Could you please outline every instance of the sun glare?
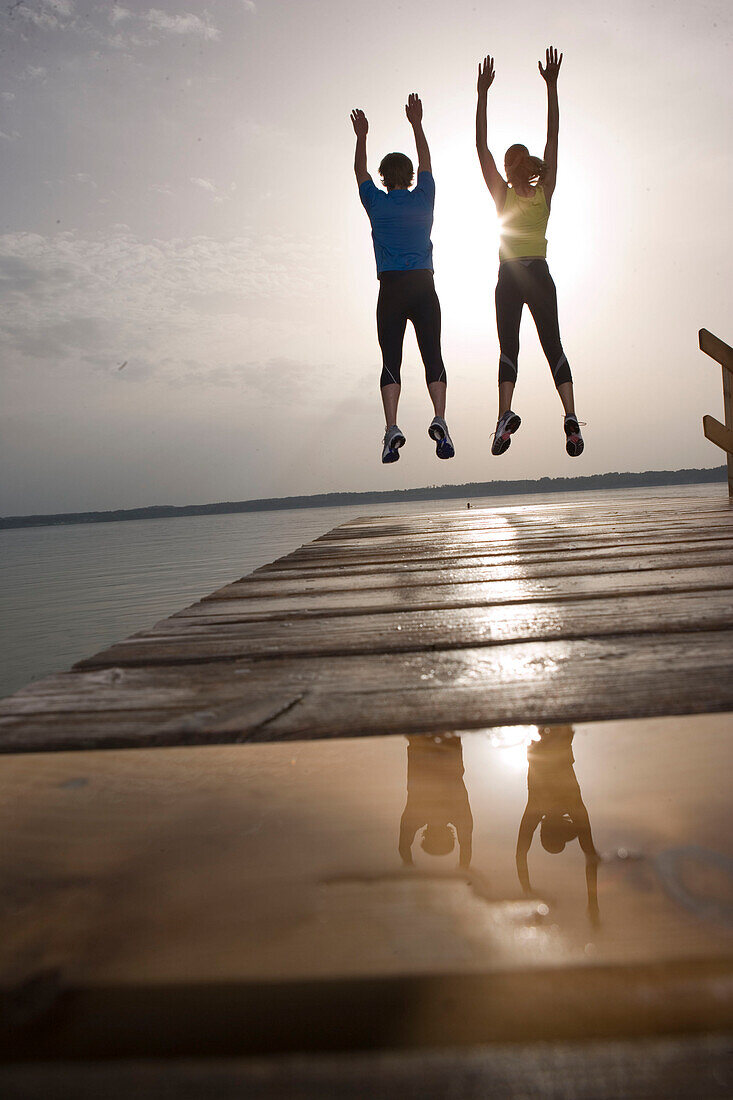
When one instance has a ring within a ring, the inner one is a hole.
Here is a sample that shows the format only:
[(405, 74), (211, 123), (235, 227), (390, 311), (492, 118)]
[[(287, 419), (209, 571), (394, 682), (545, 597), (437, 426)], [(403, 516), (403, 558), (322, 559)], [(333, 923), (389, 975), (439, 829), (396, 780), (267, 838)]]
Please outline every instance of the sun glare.
[(527, 770), (527, 748), (530, 743), (540, 739), (539, 731), (537, 726), (508, 726), (490, 728), (483, 731), (494, 753), (495, 758), (508, 770), (514, 772), (522, 772)]

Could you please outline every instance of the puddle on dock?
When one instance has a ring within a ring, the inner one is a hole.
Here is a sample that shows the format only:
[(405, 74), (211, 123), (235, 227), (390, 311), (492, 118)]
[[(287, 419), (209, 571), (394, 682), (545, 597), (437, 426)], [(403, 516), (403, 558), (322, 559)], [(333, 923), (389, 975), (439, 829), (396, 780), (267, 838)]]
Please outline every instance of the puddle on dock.
[(78, 981), (101, 983), (339, 978), (462, 973), (729, 957), (733, 943), (733, 848), (728, 800), (731, 757), (731, 715), (545, 727), (509, 727), (408, 738), (402, 736), (204, 748), (47, 754), (3, 759), (0, 822), (5, 841), (0, 859), (8, 914), (2, 952), (4, 981), (12, 981), (31, 959), (70, 967)]

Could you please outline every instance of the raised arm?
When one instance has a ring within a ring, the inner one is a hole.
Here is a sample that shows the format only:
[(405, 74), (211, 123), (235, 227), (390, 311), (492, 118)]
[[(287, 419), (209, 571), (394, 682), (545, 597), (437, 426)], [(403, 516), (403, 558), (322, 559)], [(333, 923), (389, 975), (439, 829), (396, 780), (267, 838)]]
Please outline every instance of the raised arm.
[(417, 93), (410, 93), (405, 109), (407, 118), (413, 129), (418, 160), (418, 172), (432, 172), (430, 152), (422, 125), (423, 110), (421, 101)]
[(521, 886), (525, 894), (531, 894), (531, 886), (529, 877), (527, 857), (535, 830), (540, 822), (542, 815), (533, 808), (529, 799), (520, 824), (516, 850), (516, 867)]
[(495, 202), (498, 214), (502, 212), (506, 200), (507, 184), (496, 168), (496, 164), (487, 144), (487, 109), (488, 91), (494, 80), (495, 75), (493, 58), (487, 56), (478, 68), (476, 124), (476, 146), (479, 160), (486, 184)]
[(544, 154), (544, 158), (547, 168), (543, 184), (546, 200), (549, 207), (556, 183), (558, 146), (559, 120), (559, 109), (557, 89), (557, 81), (563, 55), (558, 53), (552, 46), (546, 50), (546, 64), (544, 69), (538, 61), (539, 70), (547, 85), (548, 105), (547, 128), (547, 139)]
[(356, 143), (354, 169), (358, 185), (371, 178), (367, 168), (366, 140), (368, 131), (368, 121), (363, 111), (355, 108), (351, 113), (350, 117), (356, 136)]
[(399, 853), (402, 860), (405, 865), (413, 865), (412, 846), (416, 833), (421, 824), (410, 811), (409, 804), (406, 805), (400, 822), (399, 845)]

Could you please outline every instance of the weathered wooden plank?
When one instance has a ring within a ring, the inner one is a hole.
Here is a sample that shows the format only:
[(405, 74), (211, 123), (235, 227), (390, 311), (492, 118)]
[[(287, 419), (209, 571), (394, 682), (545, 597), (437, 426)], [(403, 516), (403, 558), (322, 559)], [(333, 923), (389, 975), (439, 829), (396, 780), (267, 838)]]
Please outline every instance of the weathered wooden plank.
[[(689, 659), (691, 669), (719, 669), (733, 658), (733, 630), (693, 633), (680, 638), (672, 634), (629, 635), (562, 641), (511, 643), (504, 646), (402, 653), (343, 656), (324, 661), (316, 657), (291, 657), (195, 663), (182, 667), (177, 665), (113, 667), (61, 673), (36, 682), (0, 702), (2, 716), (48, 713), (59, 716), (68, 710), (72, 715), (128, 709), (139, 715), (149, 708), (199, 711), (219, 701), (225, 704), (241, 700), (244, 706), (282, 687), (287, 694), (299, 695), (308, 692), (396, 692), (404, 686), (430, 692), (427, 708), (433, 705), (435, 693), (451, 686), (464, 690), (490, 683), (512, 683), (516, 672), (518, 688), (534, 676), (540, 679), (549, 670), (573, 677), (576, 669), (599, 661), (599, 667), (613, 668), (638, 652), (638, 662), (651, 673), (657, 663), (661, 674), (673, 663), (677, 677), (680, 662)], [(618, 687), (629, 670), (624, 664)], [(586, 674), (578, 673), (580, 688)]]
[(729, 1100), (733, 1089), (733, 1041), (715, 1034), (622, 1040), (525, 1044), (494, 1044), (449, 1051), (382, 1051), (365, 1053), (281, 1055), (269, 1058), (189, 1059), (86, 1063), (24, 1063), (0, 1068), (0, 1092), (9, 1100), (100, 1100), (155, 1100), (175, 1096), (176, 1100), (340, 1100), (346, 1097), (377, 1097), (381, 1100), (443, 1100), (454, 1096), (464, 1100), (513, 1100), (517, 1097), (541, 1097), (545, 1100), (618, 1100), (622, 1097), (649, 1100)]
[(509, 1043), (515, 1034), (524, 1042), (544, 1043), (583, 1039), (596, 1041), (617, 1036), (627, 1040), (661, 1034), (725, 1034), (731, 1026), (730, 989), (733, 984), (733, 966), (725, 955), (702, 960), (621, 967), (551, 967), (526, 973), (492, 971), (480, 974), (452, 973), (311, 981), (248, 982), (220, 981), (104, 985), (74, 982), (64, 992), (71, 1011), (56, 1011), (31, 1027), (11, 1029), (11, 1040), (0, 1032), (0, 1057), (7, 1062), (83, 1060), (179, 1059), (182, 1052), (194, 1051), (201, 1059), (296, 1053), (310, 1049), (341, 1052), (400, 1047), (412, 1048), (476, 1047), (485, 1042)]
[(512, 504), (510, 496), (500, 505), (474, 505), (469, 509), (462, 505), (456, 508), (434, 509), (431, 503), (411, 513), (402, 512), (398, 515), (363, 515), (344, 522), (339, 529), (348, 530), (359, 527), (376, 529), (389, 526), (396, 522), (417, 523), (446, 521), (472, 524), (475, 516), (484, 517), (494, 512), (523, 523), (547, 521), (569, 515), (576, 517), (587, 517), (594, 521), (635, 515), (646, 518), (651, 515), (689, 515), (723, 511), (728, 506), (724, 493), (709, 491), (707, 495), (697, 494), (677, 497), (645, 495), (638, 497), (633, 495), (627, 496), (622, 492), (614, 496), (612, 503), (608, 503), (605, 491), (573, 494), (572, 500), (554, 500), (550, 503)]
[(729, 455), (733, 455), (733, 430), (729, 429), (713, 417), (706, 414), (703, 418), (703, 429), (705, 437), (721, 448)]
[(699, 330), (699, 346), (701, 350), (719, 363), (729, 372), (733, 375), (733, 348), (722, 340), (704, 328)]
[(460, 534), (464, 537), (484, 535), (488, 538), (509, 528), (514, 531), (521, 530), (525, 536), (540, 535), (554, 530), (576, 534), (600, 532), (605, 530), (624, 531), (634, 530), (642, 523), (651, 530), (699, 529), (703, 515), (706, 528), (731, 528), (730, 515), (721, 509), (706, 513), (696, 509), (682, 514), (669, 510), (654, 517), (648, 513), (631, 516), (611, 516), (601, 519), (591, 514), (585, 517), (573, 513), (567, 517), (555, 516), (529, 522), (518, 517), (490, 514), (484, 520), (478, 516), (478, 510), (471, 510), (469, 514), (477, 518), (463, 522), (452, 514), (445, 518), (444, 514), (414, 519), (408, 523), (397, 517), (390, 523), (375, 526), (355, 527), (339, 527), (320, 536), (309, 545), (317, 548), (326, 543), (419, 536), (423, 537)]
[(523, 544), (534, 545), (551, 540), (586, 537), (595, 538), (612, 536), (618, 542), (637, 534), (641, 528), (645, 538), (672, 536), (680, 534), (733, 534), (733, 516), (723, 516), (707, 519), (702, 526), (699, 516), (684, 522), (651, 523), (647, 519), (642, 528), (639, 522), (598, 524), (550, 524), (526, 529), (507, 522), (500, 525), (463, 530), (446, 525), (439, 531), (422, 530), (417, 526), (401, 531), (373, 534), (369, 537), (356, 537), (322, 539), (303, 545), (289, 554), (289, 558), (306, 556), (321, 558), (331, 555), (343, 555), (371, 553), (379, 549), (390, 549), (395, 547), (420, 546), (439, 548), (444, 545), (450, 547), (468, 544), (477, 547), (516, 542), (520, 537)]
[(222, 600), (203, 600), (175, 614), (164, 622), (170, 625), (181, 620), (195, 620), (200, 625), (231, 621), (247, 622), (264, 621), (275, 618), (308, 619), (317, 616), (345, 616), (370, 612), (385, 613), (412, 610), (432, 610), (546, 600), (572, 600), (625, 595), (639, 592), (649, 595), (675, 591), (703, 591), (722, 587), (733, 588), (733, 564), (682, 570), (657, 570), (603, 574), (595, 576), (570, 575), (545, 579), (519, 578), (507, 581), (491, 580), (470, 584), (440, 583), (387, 590), (364, 588), (329, 594)]
[[(326, 568), (341, 569), (353, 564), (363, 567), (373, 564), (389, 564), (407, 561), (431, 561), (437, 558), (452, 558), (456, 560), (486, 557), (494, 547), (494, 552), (511, 553), (518, 561), (533, 553), (556, 557), (597, 549), (612, 550), (618, 547), (635, 547), (638, 553), (645, 547), (659, 544), (659, 537), (638, 534), (619, 539), (613, 536), (573, 540), (558, 536), (530, 540), (518, 539), (498, 539), (487, 544), (465, 543), (459, 539), (409, 545), (375, 547), (360, 553), (346, 552), (301, 554), (299, 550), (255, 571), (256, 577), (293, 570), (315, 569), (320, 571)], [(674, 540), (691, 547), (710, 543), (710, 536), (702, 532), (698, 534), (676, 535)]]
[(385, 571), (373, 569), (364, 573), (350, 571), (345, 577), (326, 570), (326, 575), (300, 578), (289, 572), (286, 577), (268, 578), (252, 574), (226, 585), (202, 598), (206, 602), (226, 601), (230, 599), (260, 599), (274, 597), (300, 597), (330, 593), (388, 589), (450, 583), (457, 586), (494, 580), (535, 579), (619, 573), (631, 571), (642, 572), (663, 569), (679, 571), (733, 563), (733, 543), (723, 541), (721, 549), (711, 548), (688, 550), (669, 549), (642, 555), (624, 547), (612, 556), (573, 556), (572, 560), (530, 559), (527, 564), (517, 564), (514, 555), (504, 555), (510, 560), (506, 564), (490, 559), (482, 566), (462, 563), (453, 566), (441, 560), (424, 567)]
[(189, 691), (186, 703), (178, 706), (166, 699), (171, 693), (158, 688), (147, 693), (147, 702), (139, 694), (118, 692), (114, 709), (105, 709), (105, 701), (98, 692), (93, 695), (93, 707), (83, 706), (90, 701), (68, 696), (54, 702), (47, 700), (43, 712), (34, 711), (35, 702), (26, 711), (20, 707), (0, 711), (0, 752), (59, 751), (105, 748), (149, 748), (171, 746), (235, 743), (300, 701), (301, 695), (275, 684), (266, 692), (243, 692), (226, 691), (221, 684), (216, 695), (197, 700), (195, 690)]
[[(50, 677), (0, 702), (0, 751), (11, 752), (131, 745), (209, 744), (213, 741), (347, 736), (401, 729), (408, 732), (480, 727), (493, 724), (561, 722), (668, 713), (700, 713), (713, 710), (733, 710), (733, 631), (679, 635), (656, 634), (519, 644), (475, 649), (338, 657), (327, 660), (300, 658), (105, 669)], [(274, 716), (257, 714), (257, 706), (270, 704)]]
[(166, 620), (152, 631), (140, 633), (76, 664), (74, 668), (85, 669), (115, 665), (179, 663), (247, 657), (254, 658), (294, 655), (330, 657), (345, 653), (398, 652), (502, 644), (512, 642), (650, 632), (687, 632), (731, 628), (733, 589), (721, 589), (703, 593), (671, 593), (665, 597), (640, 595), (578, 601), (504, 605), (443, 611), (407, 611), (397, 614), (367, 614), (351, 617), (308, 620), (279, 620), (242, 624), (219, 623), (214, 627), (197, 627), (194, 621)]
[(499, 579), (590, 574), (632, 568), (663, 568), (673, 563), (683, 569), (686, 565), (727, 564), (733, 559), (733, 543), (728, 539), (714, 539), (693, 544), (653, 543), (641, 553), (637, 545), (584, 550), (558, 557), (541, 553), (502, 553), (463, 558), (454, 556), (413, 562), (394, 562), (387, 571), (378, 564), (352, 564), (337, 568), (290, 570), (286, 573), (261, 569), (213, 592), (206, 599), (269, 595), (278, 593), (298, 595), (310, 591), (351, 591), (356, 585), (388, 587), (392, 585), (430, 583), (432, 578), (450, 577), (457, 583)]

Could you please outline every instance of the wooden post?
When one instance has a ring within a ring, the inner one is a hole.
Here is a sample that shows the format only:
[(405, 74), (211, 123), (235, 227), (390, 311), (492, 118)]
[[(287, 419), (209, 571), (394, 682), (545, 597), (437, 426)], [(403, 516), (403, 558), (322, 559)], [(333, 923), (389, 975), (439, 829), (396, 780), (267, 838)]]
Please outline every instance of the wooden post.
[(699, 346), (702, 351), (721, 364), (722, 370), (724, 414), (723, 425), (711, 416), (704, 416), (703, 421), (703, 430), (706, 437), (726, 451), (727, 455), (728, 488), (729, 496), (733, 499), (733, 348), (704, 328), (699, 331)]

